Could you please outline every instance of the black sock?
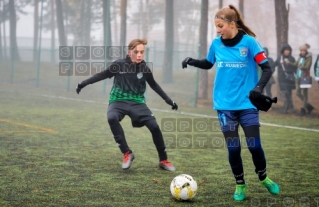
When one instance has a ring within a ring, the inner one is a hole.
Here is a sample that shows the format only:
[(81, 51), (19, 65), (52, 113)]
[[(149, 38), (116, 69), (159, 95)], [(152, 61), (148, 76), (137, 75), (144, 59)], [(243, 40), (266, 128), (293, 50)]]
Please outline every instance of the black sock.
[(267, 176), (266, 172), (266, 168), (263, 170), (255, 170), (258, 175), (260, 181), (263, 181)]
[(258, 175), (260, 181), (264, 180), (267, 176), (266, 171), (266, 161), (263, 149), (262, 150), (261, 144), (260, 137), (253, 137), (249, 138), (246, 138), (247, 144), (248, 147), (252, 155), (253, 162), (255, 166), (255, 171)]
[(154, 144), (157, 150), (159, 158), (160, 161), (165, 160), (167, 160), (167, 156), (166, 149), (163, 136), (161, 131), (155, 119), (151, 119), (151, 120), (146, 121), (145, 125), (150, 131), (152, 135), (153, 141)]
[(234, 176), (236, 180), (236, 184), (242, 184), (240, 185), (245, 184), (244, 175), (244, 173), (237, 175), (234, 174)]

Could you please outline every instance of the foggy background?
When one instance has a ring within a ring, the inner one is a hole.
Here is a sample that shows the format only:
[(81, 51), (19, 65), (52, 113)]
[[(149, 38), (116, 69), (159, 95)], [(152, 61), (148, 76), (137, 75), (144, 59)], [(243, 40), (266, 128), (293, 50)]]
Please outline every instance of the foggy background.
[[(101, 46), (105, 45), (118, 46), (127, 46), (130, 40), (137, 38), (144, 38), (148, 39), (146, 61), (151, 62), (156, 80), (166, 88), (176, 88), (170, 94), (181, 97), (180, 102), (196, 106), (198, 99), (207, 100), (211, 106), (211, 91), (214, 75), (214, 70), (209, 70), (208, 75), (202, 74), (192, 66), (185, 70), (181, 70), (181, 61), (188, 56), (195, 58), (206, 57), (199, 51), (207, 51), (212, 40), (217, 35), (213, 20), (216, 12), (219, 8), (232, 4), (242, 11), (245, 23), (256, 33), (258, 42), (269, 49), (269, 56), (276, 60), (278, 55), (275, 12), (275, 5), (282, 0), (207, 0), (208, 6), (207, 36), (206, 41), (200, 38), (201, 9), (202, 0), (85, 0), (0, 0), (0, 6), (0, 69), (0, 81), (6, 83), (27, 85), (49, 89), (73, 91), (78, 82), (89, 77), (93, 73), (86, 73), (81, 76), (60, 74), (59, 61), (59, 46)], [(288, 42), (293, 49), (292, 55), (297, 59), (299, 54), (299, 46), (307, 43), (311, 46), (309, 50), (313, 55), (313, 64), (319, 52), (319, 0), (286, 0), (286, 6), (289, 10), (288, 17), (289, 26), (288, 35)], [(103, 83), (97, 84), (95, 92), (107, 95), (112, 84), (112, 80), (107, 80)], [(11, 18), (10, 5), (14, 5), (16, 24), (16, 32), (13, 28)], [(65, 40), (61, 40), (57, 16), (63, 23)], [(171, 29), (166, 29), (165, 18), (172, 22)], [(62, 13), (58, 13), (57, 6), (60, 1)], [(274, 95), (279, 95), (277, 87), (273, 87)], [(11, 47), (14, 42), (12, 36), (16, 36), (16, 46)], [(170, 8), (171, 16), (167, 16), (166, 11)], [(200, 49), (200, 42), (204, 42), (205, 46)], [(313, 66), (310, 72), (313, 76)], [(183, 73), (183, 77), (180, 77), (179, 73)], [(316, 82), (313, 88), (317, 88)], [(206, 77), (205, 81), (202, 77)]]
[[(135, 38), (147, 38), (149, 42), (148, 46), (152, 47), (163, 44), (165, 40), (165, 0), (127, 0), (127, 30), (126, 43)], [(290, 5), (289, 20), (289, 43), (292, 47), (294, 56), (299, 54), (298, 48), (301, 44), (308, 43), (311, 45), (310, 51), (315, 54), (319, 54), (319, 1), (315, 0), (287, 0), (286, 2)], [(274, 0), (244, 0), (244, 22), (257, 34), (257, 38), (263, 45), (269, 48), (271, 57), (276, 57), (276, 32), (275, 19)], [(174, 0), (175, 44), (189, 44), (191, 49), (196, 51), (199, 40), (200, 10), (200, 0)], [(17, 38), (18, 46), (22, 48), (26, 47), (32, 49), (33, 44), (34, 26), (34, 0), (16, 0), (16, 5), (19, 2), (30, 2), (20, 10), (24, 12), (17, 15)], [(120, 0), (110, 0), (111, 23), (112, 37), (112, 45), (116, 46), (120, 46)], [(102, 19), (97, 19), (91, 23), (91, 28), (86, 26), (82, 29), (90, 30), (90, 45), (99, 45), (103, 44), (103, 30)], [(42, 49), (51, 49), (51, 32), (48, 24), (50, 16), (49, 0), (44, 0), (44, 17), (43, 21), (47, 23), (42, 32)], [(218, 9), (219, 0), (209, 0), (209, 19), (207, 44), (210, 45), (211, 41), (216, 35), (216, 31), (213, 20), (215, 13)], [(67, 46), (78, 45), (74, 41), (76, 35), (72, 28), (70, 24), (81, 19), (74, 16), (69, 16), (65, 26), (67, 34)], [(89, 0), (68, 0), (69, 6), (68, 10), (73, 10), (73, 12), (79, 12), (80, 2)], [(5, 21), (2, 26), (2, 35), (5, 29), (7, 46), (10, 46), (9, 35), (9, 21)], [(91, 4), (92, 15), (98, 16), (102, 16), (102, 8), (94, 8), (93, 4), (99, 1), (93, 0)], [(238, 0), (223, 0), (223, 7), (232, 4), (238, 8)], [(149, 27), (146, 32), (143, 31), (147, 14), (155, 18), (149, 18)], [(55, 25), (56, 49), (58, 49), (58, 32)], [(1, 0), (2, 6), (9, 0)]]

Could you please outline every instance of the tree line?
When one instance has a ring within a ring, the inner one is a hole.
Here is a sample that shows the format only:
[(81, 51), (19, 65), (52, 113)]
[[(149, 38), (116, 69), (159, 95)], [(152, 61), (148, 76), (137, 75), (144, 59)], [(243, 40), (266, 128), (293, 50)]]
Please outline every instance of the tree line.
[[(26, 14), (25, 7), (32, 6), (34, 10), (33, 47), (33, 53), (34, 61), (36, 60), (39, 44), (39, 26), (45, 31), (51, 31), (51, 37), (52, 59), (55, 56), (54, 49), (57, 45), (62, 46), (68, 45), (67, 38), (67, 34), (73, 34), (74, 37), (72, 45), (91, 45), (91, 32), (96, 29), (96, 25), (103, 24), (103, 41), (104, 45), (110, 45), (114, 42), (119, 42), (120, 45), (126, 46), (127, 28), (127, 24), (136, 24), (139, 35), (147, 38), (149, 33), (155, 25), (163, 21), (165, 26), (165, 38), (164, 52), (162, 71), (162, 81), (168, 83), (173, 82), (173, 64), (174, 42), (178, 41), (176, 37), (179, 29), (178, 25), (186, 25), (195, 22), (191, 12), (200, 12), (200, 17), (198, 31), (199, 37), (198, 50), (199, 58), (205, 58), (207, 51), (207, 40), (209, 12), (209, 0), (191, 0), (187, 1), (188, 5), (186, 12), (179, 12), (178, 8), (184, 5), (185, 1), (164, 0), (144, 0), (134, 1), (137, 5), (138, 9), (128, 16), (128, 3), (133, 0), (0, 0), (0, 61), (8, 59), (6, 50), (9, 48), (9, 57), (15, 61), (19, 61), (20, 57), (17, 42), (17, 21)], [(289, 4), (284, 0), (274, 0), (274, 7), (276, 18), (276, 27), (277, 47), (278, 55), (282, 45), (288, 42), (289, 20)], [(198, 98), (207, 98), (208, 94), (207, 86), (208, 82), (208, 76), (207, 71), (201, 70), (199, 73)], [(238, 0), (238, 6), (244, 18), (244, 0)], [(58, 37), (59, 43), (55, 43), (55, 31), (58, 30)], [(223, 0), (219, 0), (218, 5), (219, 9), (223, 7)], [(182, 29), (190, 32), (195, 32), (192, 27)], [(9, 31), (6, 31), (5, 23), (9, 20)], [(112, 29), (119, 31), (112, 38)], [(8, 44), (5, 38), (9, 33), (10, 40)], [(116, 22), (112, 28), (111, 21)]]

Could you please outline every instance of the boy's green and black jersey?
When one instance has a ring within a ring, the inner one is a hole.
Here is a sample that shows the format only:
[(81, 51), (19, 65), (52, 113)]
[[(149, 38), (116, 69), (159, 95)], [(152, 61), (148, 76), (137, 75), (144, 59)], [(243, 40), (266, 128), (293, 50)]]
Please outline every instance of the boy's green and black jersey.
[(144, 94), (146, 90), (146, 81), (152, 89), (163, 98), (166, 102), (170, 102), (171, 100), (154, 79), (151, 69), (147, 65), (145, 60), (138, 64), (132, 62), (129, 56), (125, 57), (127, 58), (117, 60), (110, 64), (107, 69), (101, 72), (96, 74), (88, 79), (81, 83), (85, 85), (92, 84), (101, 80), (114, 77), (113, 87), (112, 88), (110, 94), (109, 102), (120, 101), (133, 101), (139, 103), (145, 103), (145, 99)]

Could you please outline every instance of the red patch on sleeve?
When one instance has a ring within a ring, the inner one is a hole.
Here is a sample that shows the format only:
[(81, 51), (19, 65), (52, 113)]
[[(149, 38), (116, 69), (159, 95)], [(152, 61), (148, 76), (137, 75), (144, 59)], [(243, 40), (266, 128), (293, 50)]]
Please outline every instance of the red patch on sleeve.
[(260, 52), (262, 53), (258, 53), (255, 57), (255, 61), (258, 63), (256, 64), (259, 64), (263, 61), (267, 59), (267, 58), (264, 52)]

